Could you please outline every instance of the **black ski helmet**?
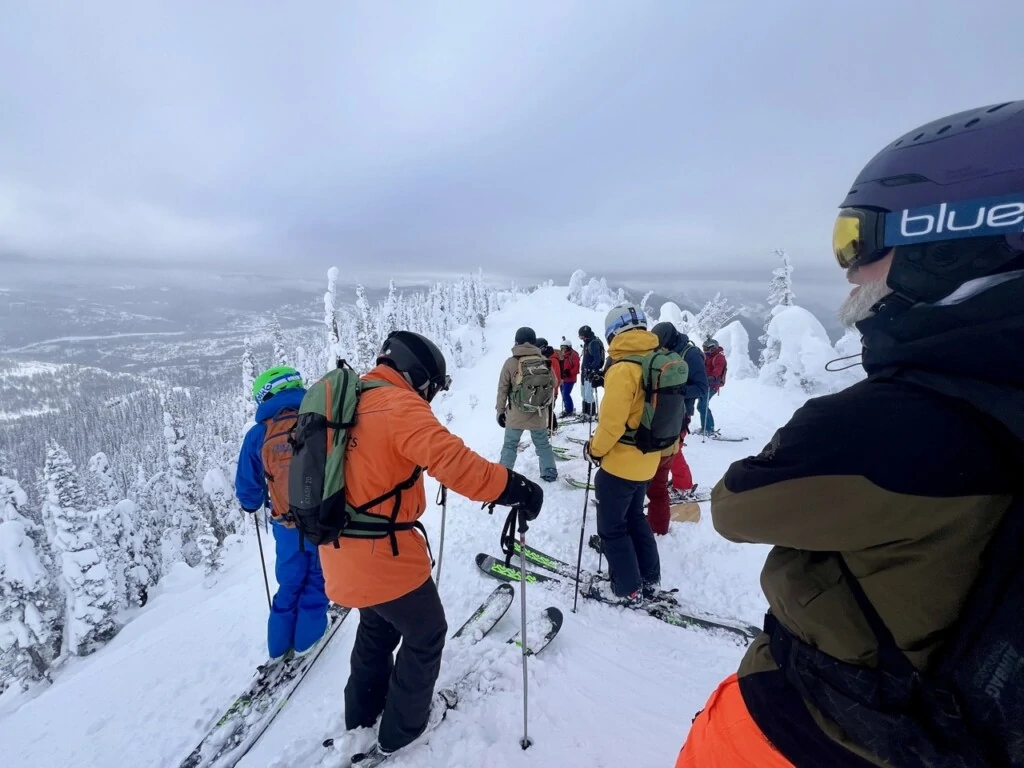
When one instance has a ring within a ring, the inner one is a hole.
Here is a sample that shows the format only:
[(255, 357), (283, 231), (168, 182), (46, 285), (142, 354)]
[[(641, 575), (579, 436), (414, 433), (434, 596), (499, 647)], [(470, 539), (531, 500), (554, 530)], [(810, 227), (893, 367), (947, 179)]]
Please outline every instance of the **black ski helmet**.
[(594, 333), (589, 325), (584, 325), (579, 328), (578, 334), (583, 340), (588, 340), (594, 336)]
[(680, 345), (680, 333), (673, 323), (665, 321), (655, 324), (651, 331), (658, 337), (660, 345), (665, 349), (673, 350)]
[(535, 342), (536, 346), (542, 349), (548, 347), (548, 341), (542, 337), (538, 337)]
[(529, 327), (521, 327), (516, 331), (515, 338), (515, 344), (530, 344), (535, 345), (537, 341), (535, 331)]
[(389, 334), (382, 346), (376, 363), (384, 364), (405, 375), (415, 390), (429, 403), (438, 392), (448, 390), (452, 379), (446, 374), (446, 361), (439, 348), (423, 335), (409, 331), (398, 330)]
[(871, 263), (895, 251), (886, 282), (895, 293), (879, 304), (907, 307), (917, 302), (937, 302), (971, 279), (1019, 267), (1024, 244), (1024, 100), (976, 108), (944, 117), (909, 131), (878, 152), (859, 173), (841, 206), (833, 234), (833, 249), (839, 265), (845, 269)]

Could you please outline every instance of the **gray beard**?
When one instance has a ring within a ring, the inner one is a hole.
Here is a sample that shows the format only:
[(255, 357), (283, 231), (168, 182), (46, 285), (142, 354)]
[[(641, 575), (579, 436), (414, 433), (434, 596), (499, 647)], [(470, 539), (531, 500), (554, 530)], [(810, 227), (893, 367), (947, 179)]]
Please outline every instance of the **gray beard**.
[(861, 286), (859, 291), (855, 294), (846, 298), (837, 310), (837, 318), (843, 326), (850, 327), (874, 314), (870, 308), (892, 291), (888, 286), (885, 277), (883, 279), (867, 283)]

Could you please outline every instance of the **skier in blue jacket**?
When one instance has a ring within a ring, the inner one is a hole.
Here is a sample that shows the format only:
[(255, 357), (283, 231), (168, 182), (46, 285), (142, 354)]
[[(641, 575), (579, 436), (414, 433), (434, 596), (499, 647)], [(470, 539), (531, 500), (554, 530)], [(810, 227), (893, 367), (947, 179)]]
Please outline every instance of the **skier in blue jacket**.
[(268, 624), (268, 651), (272, 660), (280, 659), (293, 650), (296, 656), (311, 651), (326, 631), (328, 602), (317, 548), (307, 543), (301, 547), (299, 530), (288, 519), (288, 472), (292, 451), (288, 438), (296, 420), (297, 411), (305, 392), (299, 372), (288, 366), (276, 366), (262, 373), (253, 384), (253, 397), (258, 405), (255, 417), (256, 424), (245, 434), (239, 457), (235, 481), (236, 495), (244, 511), (255, 513), (264, 507), (270, 510), (276, 555), (275, 572), (278, 589), (273, 599)]
[(679, 333), (677, 344), (673, 351), (682, 354), (690, 372), (688, 378), (684, 395), (688, 421), (692, 418), (695, 412), (695, 406), (697, 402), (707, 400), (709, 387), (705, 365), (705, 356), (700, 347), (693, 343), (685, 333)]

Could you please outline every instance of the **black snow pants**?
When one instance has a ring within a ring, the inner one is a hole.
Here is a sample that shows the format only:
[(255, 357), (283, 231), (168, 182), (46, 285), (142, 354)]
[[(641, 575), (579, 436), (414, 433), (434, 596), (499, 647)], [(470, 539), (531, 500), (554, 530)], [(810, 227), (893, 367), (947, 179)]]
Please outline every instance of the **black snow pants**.
[[(345, 689), (345, 710), (346, 728), (371, 727), (380, 715), (378, 742), (383, 751), (394, 751), (407, 745), (422, 733), (427, 724), (447, 631), (444, 611), (434, 581), (430, 577), (420, 587), (395, 600), (359, 610), (360, 620), (351, 656), (350, 676)], [(393, 655), (401, 640), (396, 660)]]
[(598, 502), (597, 527), (603, 550), (608, 562), (613, 592), (620, 597), (625, 597), (640, 589), (643, 583), (654, 584), (660, 582), (660, 560), (656, 541), (644, 513), (644, 505), (648, 483), (623, 479), (598, 468), (594, 479), (595, 493)]

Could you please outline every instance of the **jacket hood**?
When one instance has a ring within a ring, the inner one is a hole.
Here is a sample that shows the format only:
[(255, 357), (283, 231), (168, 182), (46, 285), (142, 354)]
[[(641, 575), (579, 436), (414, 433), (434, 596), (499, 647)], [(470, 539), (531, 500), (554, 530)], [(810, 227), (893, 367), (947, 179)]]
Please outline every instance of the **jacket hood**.
[(255, 419), (257, 423), (276, 417), (282, 410), (289, 409), (298, 410), (306, 390), (302, 388), (292, 388), (283, 390), (262, 402), (256, 410)]
[(534, 356), (544, 356), (540, 348), (532, 344), (525, 343), (523, 344), (518, 344), (512, 347), (512, 353), (513, 357)]
[(658, 348), (660, 343), (657, 336), (649, 331), (637, 329), (623, 332), (613, 338), (609, 345), (608, 354), (614, 359), (620, 359), (626, 356), (636, 354), (645, 354)]
[(999, 422), (1024, 446), (1024, 292), (1024, 276), (998, 284), (955, 304), (918, 306), (893, 315), (883, 312), (858, 323), (864, 347), (862, 361), (868, 376), (885, 376), (905, 380), (967, 403)]

